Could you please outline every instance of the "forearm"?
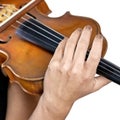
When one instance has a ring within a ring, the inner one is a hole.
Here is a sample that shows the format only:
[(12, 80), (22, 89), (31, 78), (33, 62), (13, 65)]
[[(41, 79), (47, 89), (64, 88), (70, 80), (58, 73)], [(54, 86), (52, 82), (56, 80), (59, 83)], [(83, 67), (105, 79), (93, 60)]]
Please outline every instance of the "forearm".
[(8, 90), (8, 100), (7, 107), (6, 120), (27, 120), (32, 113), (34, 109), (35, 109), (37, 104), (39, 100), (39, 96), (33, 96), (26, 93), (18, 86), (20, 85), (18, 85), (14, 83), (15, 84), (10, 84)]

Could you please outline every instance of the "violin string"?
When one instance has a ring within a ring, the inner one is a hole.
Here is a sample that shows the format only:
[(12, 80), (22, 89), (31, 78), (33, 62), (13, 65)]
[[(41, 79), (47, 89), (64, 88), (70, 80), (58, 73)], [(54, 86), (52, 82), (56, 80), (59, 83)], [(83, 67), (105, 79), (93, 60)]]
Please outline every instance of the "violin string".
[[(30, 21), (25, 18), (21, 17), (23, 18), (21, 19), (28, 20), (26, 21), (37, 27), (48, 33), (53, 36), (59, 39), (60, 40), (62, 39), (58, 36), (57, 36), (54, 34), (41, 27), (38, 26), (34, 23)], [(39, 23), (40, 23), (44, 26), (59, 34), (62, 36), (64, 35), (62, 35), (56, 31), (51, 28), (50, 28), (41, 22), (36, 19), (35, 19), (29, 15), (28, 14), (24, 14), (27, 16)]]
[[(62, 39), (58, 36), (57, 36), (43, 28), (30, 21), (24, 17), (21, 17), (21, 18), (29, 23), (30, 23), (35, 26), (47, 33), (60, 40)], [(35, 32), (47, 38), (51, 41), (55, 43), (56, 43), (56, 41), (50, 38), (49, 38), (43, 34), (42, 34), (39, 32), (33, 29), (21, 22), (17, 20), (16, 22), (20, 24), (21, 25), (25, 26), (26, 27), (34, 32)], [(29, 18), (33, 19), (38, 22), (41, 22), (33, 18), (27, 14), (25, 15), (29, 16)], [(7, 17), (8, 19), (9, 16), (3, 13), (3, 15)], [(14, 26), (12, 26), (15, 28), (18, 28)], [(8, 11), (12, 12), (11, 10)], [(13, 14), (15, 12), (11, 13)], [(43, 25), (42, 22), (41, 24)], [(44, 26), (45, 26), (45, 25), (44, 24)]]
[[(22, 25), (30, 30), (31, 30), (36, 33), (37, 33), (42, 36), (55, 43), (58, 45), (58, 42), (46, 36), (46, 35), (39, 32), (28, 26), (17, 20), (16, 22), (21, 25)], [(30, 22), (31, 24), (36, 26), (36, 27), (40, 28), (40, 27), (36, 25), (30, 21), (29, 24)], [(11, 25), (13, 28), (17, 29), (19, 28), (14, 25)], [(41, 29), (45, 31), (43, 32), (51, 33), (47, 31), (46, 30), (42, 28)], [(6, 15), (4, 16), (9, 17), (5, 14), (2, 15)], [(55, 35), (51, 34), (52, 35), (55, 37), (56, 37)], [(27, 21), (28, 23), (29, 20), (26, 19)], [(57, 37), (59, 40), (60, 38)], [(25, 18), (23, 18), (24, 19), (25, 21)]]
[[(108, 66), (106, 63), (102, 62), (104, 65)], [(18, 21), (17, 22), (20, 24), (23, 24)], [(30, 21), (34, 26), (35, 24)], [(32, 29), (30, 27), (26, 26), (27, 27), (30, 29)], [(25, 18), (23, 18), (23, 19), (29, 21)], [(38, 33), (40, 32), (35, 31), (36, 32)], [(32, 28), (33, 32), (34, 30)], [(56, 42), (57, 44), (59, 43), (57, 42)], [(119, 72), (116, 68), (115, 70), (117, 70)], [(39, 26), (38, 25), (38, 27), (39, 27)], [(44, 29), (43, 28), (43, 30), (44, 30)], [(46, 31), (46, 30), (45, 29), (45, 31)], [(53, 40), (52, 39), (52, 41), (53, 41)], [(109, 67), (110, 67), (110, 66), (109, 65)], [(105, 69), (105, 68), (104, 67), (104, 69)]]
[[(107, 64), (103, 61), (100, 61), (102, 62), (100, 63), (105, 65), (98, 65), (103, 68), (103, 69), (108, 71), (116, 76), (118, 76), (120, 79), (120, 74), (119, 76), (120, 72), (120, 70), (118, 70), (115, 68), (114, 68)], [(118, 74), (114, 72), (110, 71), (112, 70), (107, 69), (108, 66), (109, 67), (113, 69), (113, 70), (119, 73), (119, 74)], [(106, 65), (107, 67), (105, 67), (103, 66)], [(58, 42), (55, 43), (60, 44)], [(55, 45), (54, 47), (56, 47)], [(102, 72), (103, 72), (103, 71), (102, 70)], [(105, 73), (105, 72), (104, 71), (104, 73)]]
[[(61, 38), (60, 37), (56, 35), (51, 32), (50, 32), (42, 27), (39, 26), (29, 20), (24, 17), (21, 17), (21, 18), (34, 26), (35, 26), (39, 29), (45, 32), (45, 33), (49, 33), (48, 34), (53, 36), (54, 37), (59, 40), (61, 40)], [(57, 32), (45, 25), (36, 19), (27, 14), (24, 14), (27, 16), (37, 22), (41, 24), (45, 27), (49, 28), (50, 29), (56, 33), (57, 33)], [(56, 41), (50, 38), (47, 39), (49, 39), (53, 42), (58, 44)], [(36, 31), (33, 29), (33, 31), (40, 34), (40, 33)], [(24, 23), (20, 23), (20, 24), (24, 26)], [(26, 27), (28, 27), (27, 25)], [(60, 34), (60, 33), (59, 32), (59, 34)], [(44, 36), (44, 35), (43, 34), (43, 36)], [(46, 37), (47, 37), (47, 36), (46, 35)]]
[[(49, 42), (45, 42), (44, 40), (44, 43), (48, 45), (49, 47), (50, 45), (53, 49), (57, 48), (52, 44), (49, 44)], [(13, 28), (17, 29), (19, 28), (14, 25), (12, 25)], [(46, 39), (49, 38), (44, 35), (45, 34), (40, 34), (44, 37), (46, 37)], [(37, 37), (32, 34), (30, 35), (34, 37), (35, 38), (39, 38)], [(27, 27), (29, 30), (34, 30), (30, 28), (30, 29)], [(20, 28), (19, 29), (24, 32), (26, 31), (24, 31)], [(24, 24), (24, 26), (25, 26), (25, 25)], [(26, 32), (26, 33), (27, 33), (28, 32)], [(51, 38), (51, 40), (52, 40), (52, 39)], [(56, 44), (57, 46), (57, 43)]]
[[(55, 48), (55, 46), (51, 44), (49, 44), (49, 42), (44, 43), (46, 44), (54, 48)], [(19, 28), (13, 25), (11, 26), (15, 29), (17, 29)], [(30, 35), (36, 38), (36, 36), (35, 36), (32, 34)], [(22, 28), (21, 30), (23, 31)], [(25, 31), (24, 30), (24, 32), (25, 32)]]
[(105, 63), (107, 62), (103, 62), (101, 58), (101, 63), (105, 64), (104, 65), (105, 67), (105, 65), (111, 69), (119, 73), (120, 73), (120, 68), (117, 69), (117, 67), (107, 66), (109, 65)]
[[(112, 67), (105, 62), (101, 59), (100, 63), (102, 64), (98, 66), (101, 67), (105, 70), (109, 71), (109, 73), (114, 74), (116, 76), (120, 77), (120, 69), (119, 70), (115, 67)], [(112, 69), (113, 70), (108, 69), (107, 66), (108, 67)], [(106, 65), (107, 67), (105, 67)], [(118, 72), (119, 74), (117, 74)], [(103, 71), (102, 70), (102, 72), (103, 72)], [(113, 72), (114, 71), (116, 72)], [(105, 73), (105, 72), (104, 71), (104, 73)]]
[[(60, 40), (62, 39), (58, 37), (60, 36), (56, 36), (45, 29), (41, 27), (40, 27), (34, 23), (30, 21), (24, 17), (21, 17), (21, 18), (29, 23), (30, 23), (35, 26), (38, 27), (38, 28), (43, 30), (44, 31), (57, 38)], [(40, 21), (39, 21), (36, 19), (35, 19), (29, 15), (28, 14), (24, 14), (27, 16), (32, 19), (33, 19), (38, 22), (40, 23)], [(15, 12), (9, 9), (6, 9), (9, 11), (13, 14)], [(17, 7), (16, 10), (18, 10)], [(10, 16), (5, 16), (8, 17)], [(42, 24), (43, 26), (43, 23), (41, 23)], [(54, 31), (53, 28), (52, 30)], [(46, 27), (48, 27), (47, 25)], [(56, 42), (55, 40), (54, 42)], [(22, 26), (22, 23), (21, 24)], [(44, 25), (44, 26), (45, 26), (46, 25)], [(51, 28), (50, 27), (50, 29), (51, 29)], [(34, 30), (34, 32), (35, 32), (35, 31)], [(56, 31), (55, 30), (55, 32), (56, 32)], [(60, 33), (59, 32), (59, 34), (60, 34)]]
[[(100, 66), (104, 69), (104, 70), (103, 70), (99, 69), (99, 70), (102, 74), (103, 72), (105, 76), (107, 74), (108, 75), (112, 74), (112, 78), (114, 78), (114, 80), (115, 80), (117, 76), (119, 80), (120, 79), (120, 75), (119, 74), (115, 74), (115, 72), (110, 71), (110, 70), (103, 66)], [(104, 71), (105, 70), (109, 71), (111, 73), (107, 73)], [(109, 77), (108, 79), (110, 79)], [(115, 76), (113, 76), (113, 75), (114, 75)], [(120, 82), (119, 83), (120, 85)]]
[[(99, 64), (99, 68), (100, 67), (104, 69), (102, 72), (102, 73), (106, 74), (106, 72), (104, 72), (104, 70), (108, 72), (110, 72), (108, 73), (114, 75), (120, 78), (120, 68), (119, 71), (117, 68), (113, 67), (112, 67), (105, 62), (101, 60), (103, 59), (101, 59), (100, 63), (102, 64)], [(111, 70), (107, 68), (112, 68), (112, 70)], [(101, 71), (100, 68), (99, 71)], [(115, 72), (112, 71), (113, 69), (114, 71)], [(119, 74), (117, 74), (118, 72)], [(105, 68), (105, 66), (106, 66), (106, 67)]]
[[(100, 62), (107, 66), (118, 72), (120, 73), (120, 71), (110, 66), (108, 66), (109, 65), (102, 61)], [(103, 68), (104, 67), (104, 69), (110, 72), (113, 72), (111, 71), (108, 69), (105, 68), (107, 67), (102, 66), (99, 66)], [(115, 75), (120, 77), (118, 74), (115, 74)], [(60, 44), (58, 42), (55, 43)], [(55, 47), (56, 47), (56, 46), (55, 45)]]
[[(105, 62), (102, 61), (100, 62), (107, 66), (116, 71), (120, 73), (120, 71), (112, 67), (105, 63)], [(106, 69), (104, 66), (104, 70), (105, 69), (109, 71), (110, 72), (113, 72), (108, 69)], [(115, 74), (115, 75), (120, 77), (118, 74)], [(35, 24), (31, 22), (31, 24), (35, 25)], [(58, 42), (55, 43), (60, 44)], [(103, 66), (99, 66), (102, 67), (103, 67)], [(26, 18), (25, 20), (27, 20)], [(33, 19), (34, 19), (34, 18), (33, 17)], [(35, 18), (35, 20), (36, 20), (36, 19)], [(39, 21), (38, 20), (38, 22), (39, 22)], [(43, 28), (43, 30), (44, 30), (44, 29)]]
[[(60, 38), (57, 36), (56, 36), (45, 29), (44, 29), (40, 27), (34, 23), (30, 21), (24, 17), (21, 17), (21, 18), (29, 23), (30, 23), (35, 26), (47, 33), (48, 33), (53, 36), (61, 40), (61, 38)], [(36, 19), (35, 19), (29, 15), (27, 14), (24, 15), (29, 16), (29, 18), (33, 19), (38, 22), (41, 22), (39, 21)], [(9, 9), (6, 9), (13, 14), (15, 12)], [(6, 17), (10, 17), (6, 15), (6, 14), (2, 14), (5, 15)], [(23, 24), (19, 22), (21, 25)], [(55, 40), (54, 42), (56, 42)], [(17, 11), (17, 8), (16, 9)], [(43, 23), (42, 22), (42, 24), (43, 24)], [(44, 26), (45, 26), (45, 25), (44, 24)], [(34, 32), (35, 32), (35, 31), (34, 30)]]
[[(101, 61), (101, 64), (104, 64), (102, 65), (98, 65), (104, 69), (104, 70), (109, 71), (109, 73), (115, 74), (114, 75), (119, 77), (120, 79), (120, 74), (119, 76), (120, 72), (120, 70), (118, 70), (115, 68), (114, 68), (107, 64), (103, 61)], [(119, 74), (118, 74), (114, 72), (110, 71), (112, 70), (107, 69), (108, 66), (109, 68), (110, 66), (110, 68), (119, 73)], [(104, 67), (106, 64), (107, 67)], [(55, 43), (60, 44), (58, 42)], [(56, 47), (55, 45), (54, 47)], [(103, 72), (103, 71), (102, 70), (102, 72)], [(104, 73), (105, 73), (105, 72), (104, 71)]]
[(44, 34), (43, 34), (38, 31), (37, 31), (30, 27), (26, 25), (25, 24), (18, 21), (16, 21), (17, 23), (29, 29), (30, 30), (31, 30), (36, 33), (52, 41), (53, 42), (57, 43), (58, 45), (58, 43)]
[[(115, 75), (116, 76), (120, 77), (118, 73), (117, 75), (116, 73), (111, 71), (102, 65), (99, 66), (105, 69), (104, 70), (106, 70)], [(34, 25), (39, 28), (41, 28), (40, 27), (36, 25), (27, 19), (22, 17), (22, 19), (27, 20), (27, 22), (29, 22), (33, 25)], [(44, 30), (46, 32), (51, 34), (57, 38), (59, 37), (54, 35), (53, 34), (48, 31), (47, 31), (43, 28), (40, 29)], [(28, 26), (24, 25), (26, 27), (29, 29), (30, 29), (34, 31), (35, 32), (39, 33), (40, 34), (39, 32), (34, 30), (34, 29), (32, 29)], [(111, 67), (110, 65), (107, 64), (103, 61), (100, 62), (102, 63), (108, 67)], [(120, 71), (115, 68), (112, 67), (112, 70), (113, 68), (114, 70), (115, 71), (119, 73), (120, 73)], [(60, 43), (58, 42), (57, 42), (52, 39), (49, 39), (58, 44)], [(22, 25), (24, 24), (18, 21), (15, 22), (17, 22)], [(13, 25), (12, 25), (16, 30), (17, 28), (17, 27)], [(35, 19), (30, 16), (29, 17), (31, 18), (35, 20), (37, 19)], [(42, 34), (44, 36), (48, 38), (48, 37)], [(41, 22), (39, 21), (37, 20), (37, 22)], [(27, 14), (26, 14), (27, 16), (29, 15)], [(10, 16), (5, 16), (8, 17)], [(61, 39), (60, 37), (59, 39)], [(56, 47), (55, 45), (54, 47)], [(103, 72), (105, 71), (101, 71)]]
[[(16, 21), (21, 25), (23, 25), (29, 29), (30, 29), (35, 32), (39, 34), (41, 33), (37, 31), (36, 32), (33, 28), (32, 30), (29, 26), (26, 26), (19, 21)], [(27, 19), (22, 17), (21, 16), (22, 19), (28, 22), (37, 27), (39, 27), (39, 29), (41, 28)], [(48, 42), (43, 42), (47, 45), (48, 45), (54, 49), (55, 49), (55, 46), (54, 46)], [(47, 38), (49, 38), (47, 39), (52, 41), (53, 42), (57, 42), (55, 41), (52, 40), (54, 39), (51, 39), (43, 34), (40, 34), (43, 36)], [(9, 9), (6, 10), (8, 11), (12, 14), (15, 12)], [(15, 29), (18, 29), (18, 27), (16, 27), (16, 26), (12, 24), (11, 26)], [(3, 13), (3, 15), (7, 17), (8, 19), (9, 16), (8, 15)], [(59, 38), (59, 40), (61, 39), (53, 34), (50, 35), (54, 35), (52, 36), (57, 37), (58, 40)], [(48, 32), (43, 29), (41, 29), (45, 31), (43, 32)], [(30, 15), (29, 18), (32, 18)], [(33, 36), (34, 38), (36, 37), (34, 36)], [(27, 13), (26, 15), (28, 16)], [(23, 31), (22, 28), (21, 30)], [(57, 44), (59, 43), (55, 43)], [(17, 10), (17, 9), (16, 8), (16, 10)], [(24, 30), (24, 32), (25, 32), (25, 31)], [(49, 31), (49, 33), (50, 33), (50, 32)]]
[[(48, 31), (47, 31), (44, 29), (38, 26), (27, 19), (22, 17), (21, 18), (26, 21), (39, 28), (40, 29), (44, 30), (43, 31), (48, 33), (54, 36), (54, 37), (58, 37), (56, 38), (61, 39), (57, 36), (56, 36)], [(38, 31), (32, 29), (28, 26), (25, 25), (17, 20), (16, 22), (19, 23), (19, 24), (24, 26), (31, 30), (32, 30), (37, 33), (40, 34)], [(15, 12), (10, 9), (5, 8), (7, 9), (7, 10), (13, 14)], [(9, 16), (4, 13), (2, 14), (8, 18)], [(43, 35), (41, 36), (43, 36), (47, 38), (47, 36)], [(51, 39), (52, 42), (57, 42), (55, 41), (54, 41)], [(15, 28), (18, 28), (14, 26), (12, 26)], [(1, 5), (2, 7), (4, 6), (2, 5)], [(17, 7), (16, 10), (18, 10)], [(31, 17), (33, 19), (30, 15), (29, 17)], [(27, 13), (26, 15), (28, 16)], [(35, 18), (35, 20), (36, 20), (36, 19)]]

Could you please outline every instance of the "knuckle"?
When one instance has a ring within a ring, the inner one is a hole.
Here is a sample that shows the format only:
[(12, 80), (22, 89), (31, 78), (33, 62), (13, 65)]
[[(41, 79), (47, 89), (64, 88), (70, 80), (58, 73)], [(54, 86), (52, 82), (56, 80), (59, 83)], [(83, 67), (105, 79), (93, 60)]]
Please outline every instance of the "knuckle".
[(78, 70), (76, 69), (71, 69), (69, 73), (70, 74), (73, 76), (77, 76), (78, 74)]
[(62, 63), (60, 67), (60, 72), (62, 73), (66, 73), (64, 74), (68, 73), (70, 65), (69, 67), (69, 64)]
[(50, 70), (54, 70), (59, 68), (59, 62), (57, 61), (53, 61), (49, 63), (51, 64), (48, 65), (48, 69)]
[(81, 68), (77, 67), (72, 67), (69, 72), (69, 75), (73, 76), (74, 78), (78, 78), (76, 77), (81, 76), (82, 77), (83, 76), (82, 72), (84, 71), (79, 69)]

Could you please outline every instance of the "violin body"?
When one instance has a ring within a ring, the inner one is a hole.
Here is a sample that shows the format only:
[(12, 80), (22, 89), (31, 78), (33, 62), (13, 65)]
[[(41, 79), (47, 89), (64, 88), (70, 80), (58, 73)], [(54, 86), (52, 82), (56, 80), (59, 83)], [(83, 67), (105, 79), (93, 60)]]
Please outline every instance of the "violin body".
[[(26, 92), (34, 95), (37, 94), (41, 94), (43, 91), (43, 82), (45, 73), (50, 60), (52, 56), (52, 53), (34, 44), (24, 40), (16, 34), (16, 30), (12, 25), (3, 30), (0, 34), (0, 40), (3, 41), (9, 41), (3, 44), (0, 44), (0, 62), (3, 73), (9, 77), (10, 81), (10, 82), (14, 82), (20, 85), (22, 89)], [(83, 17), (77, 16), (72, 15), (68, 12), (62, 16), (57, 18), (51, 18), (47, 15), (51, 12), (44, 0), (41, 0), (36, 6), (27, 12), (28, 13), (33, 16), (34, 16), (34, 18), (41, 22), (50, 28), (53, 29), (66, 37), (69, 37), (72, 32), (79, 27), (82, 28), (86, 25), (91, 25), (93, 29), (93, 31), (89, 47), (90, 48), (92, 44), (92, 41), (95, 35), (101, 32), (99, 24), (94, 20), (90, 18)], [(14, 4), (16, 8), (20, 9), (24, 5), (30, 1), (28, 0), (20, 0), (22, 1), (16, 0), (10, 0), (12, 1), (6, 0), (0, 0), (0, 4)], [(107, 49), (107, 42), (105, 38), (104, 39), (103, 45), (102, 58), (105, 54)]]

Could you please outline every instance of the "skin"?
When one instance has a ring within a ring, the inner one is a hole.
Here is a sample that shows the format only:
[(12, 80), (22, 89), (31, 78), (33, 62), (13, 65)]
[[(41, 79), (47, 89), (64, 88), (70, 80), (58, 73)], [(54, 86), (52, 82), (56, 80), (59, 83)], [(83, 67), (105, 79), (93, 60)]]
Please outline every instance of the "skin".
[[(59, 45), (56, 50), (48, 66), (48, 68), (45, 75), (44, 84), (44, 91), (42, 95), (40, 96), (35, 97), (28, 95), (21, 90), (16, 84), (10, 85), (8, 96), (8, 107), (6, 120), (16, 120), (16, 118), (20, 120), (27, 120), (25, 119), (34, 120), (64, 120), (69, 113), (70, 110), (74, 102), (82, 97), (94, 92), (98, 90), (110, 82), (109, 80), (101, 76), (95, 77), (96, 71), (96, 69), (99, 63), (101, 56), (103, 40), (103, 36), (99, 34), (95, 36), (93, 44), (89, 55), (86, 61), (85, 60), (86, 53), (88, 48), (92, 31), (92, 27), (88, 25), (83, 28), (83, 30), (78, 28), (78, 29), (73, 32), (69, 38), (65, 38)], [(11, 94), (15, 91), (16, 89), (16, 94)], [(16, 103), (17, 108), (12, 106), (15, 106)], [(13, 102), (13, 98), (16, 102)], [(24, 108), (24, 113), (23, 111)]]

